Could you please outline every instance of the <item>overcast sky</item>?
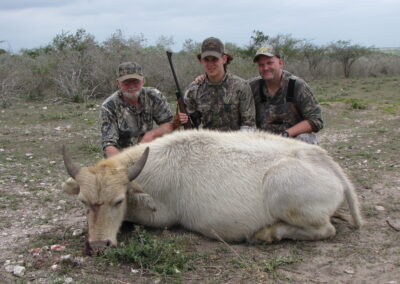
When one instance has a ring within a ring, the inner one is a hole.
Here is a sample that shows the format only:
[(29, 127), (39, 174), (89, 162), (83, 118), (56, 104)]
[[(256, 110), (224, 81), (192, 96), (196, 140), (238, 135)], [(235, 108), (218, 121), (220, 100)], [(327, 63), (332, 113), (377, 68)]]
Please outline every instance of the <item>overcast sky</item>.
[(0, 0), (0, 47), (16, 53), (22, 48), (36, 48), (50, 43), (55, 36), (64, 32), (75, 33), (77, 29), (83, 28), (100, 42), (105, 40), (118, 30), (121, 30), (125, 38), (142, 34), (147, 40), (147, 45), (154, 45), (160, 36), (173, 37), (175, 44), (174, 49), (179, 51), (185, 39), (192, 39), (198, 43), (208, 36), (219, 37), (222, 41), (244, 46), (248, 44), (253, 30), (258, 30), (267, 35), (274, 36), (278, 34), (291, 34), (294, 38), (307, 39), (318, 45), (326, 44), (338, 40), (349, 40), (353, 43), (365, 46), (386, 47), (400, 47), (400, 0), (228, 0), (205, 0), (199, 1), (179, 0), (56, 0)]

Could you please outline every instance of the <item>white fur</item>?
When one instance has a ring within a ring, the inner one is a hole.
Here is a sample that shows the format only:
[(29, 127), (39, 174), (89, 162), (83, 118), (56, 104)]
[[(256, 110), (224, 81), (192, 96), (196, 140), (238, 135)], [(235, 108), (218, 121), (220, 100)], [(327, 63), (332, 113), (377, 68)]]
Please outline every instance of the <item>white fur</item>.
[(362, 222), (353, 186), (337, 163), (320, 147), (291, 139), (260, 132), (234, 132), (226, 133), (201, 130), (173, 132), (148, 144), (133, 147), (112, 158), (123, 167), (131, 165), (143, 153), (144, 147), (149, 146), (150, 152), (146, 165), (136, 180), (153, 199), (156, 209), (154, 213), (138, 208), (128, 208), (130, 219), (141, 224), (157, 227), (180, 225), (209, 237), (231, 241), (251, 240), (268, 242), (284, 238), (313, 240), (331, 237), (336, 233), (329, 220), (345, 198), (349, 205), (356, 227), (360, 227)]

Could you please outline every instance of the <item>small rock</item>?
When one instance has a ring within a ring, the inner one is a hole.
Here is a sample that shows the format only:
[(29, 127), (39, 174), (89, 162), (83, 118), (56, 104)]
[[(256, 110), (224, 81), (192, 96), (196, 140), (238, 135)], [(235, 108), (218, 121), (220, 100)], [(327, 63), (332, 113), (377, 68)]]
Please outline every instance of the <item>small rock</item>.
[(387, 282), (383, 283), (385, 284), (398, 284), (398, 282), (396, 281), (389, 281)]
[(81, 229), (77, 229), (73, 231), (72, 235), (74, 236), (78, 236), (82, 235), (83, 231)]
[(389, 217), (386, 221), (390, 227), (392, 227), (394, 230), (399, 231), (400, 231), (400, 220), (394, 220), (390, 218)]
[(51, 245), (50, 249), (53, 251), (61, 251), (65, 250), (65, 246), (57, 244), (53, 245)]
[(47, 106), (45, 106), (41, 108), (44, 110), (47, 110)]
[(82, 257), (76, 257), (73, 261), (74, 263), (78, 265), (82, 265), (84, 262), (84, 258)]
[(65, 200), (60, 200), (57, 202), (61, 205), (63, 205), (67, 203)]
[(68, 277), (64, 279), (64, 283), (69, 284), (69, 283), (73, 283), (73, 279), (69, 277)]
[(354, 270), (350, 268), (346, 269), (343, 271), (348, 274), (354, 274)]
[(11, 261), (10, 260), (6, 260), (4, 264), (4, 266), (10, 265)]
[(71, 255), (64, 255), (59, 258), (62, 260), (70, 260), (71, 259)]
[(43, 246), (41, 249), (44, 251), (48, 251), (49, 249), (49, 247), (47, 246)]
[(59, 126), (55, 128), (54, 129), (54, 130), (59, 131), (61, 130), (61, 127)]
[(50, 268), (52, 268), (50, 269), (54, 271), (58, 269), (58, 265), (57, 264), (53, 264)]
[(4, 152), (5, 150), (2, 148), (0, 148), (0, 152)]
[(6, 265), (5, 268), (6, 271), (10, 273), (13, 273), (14, 269), (14, 266), (12, 265)]
[(136, 274), (140, 272), (138, 271), (140, 270), (136, 269), (131, 268), (131, 273)]
[(385, 211), (385, 208), (382, 206), (375, 206), (375, 209), (378, 211)]
[(24, 275), (26, 268), (24, 266), (16, 265), (13, 270), (13, 274), (20, 277)]

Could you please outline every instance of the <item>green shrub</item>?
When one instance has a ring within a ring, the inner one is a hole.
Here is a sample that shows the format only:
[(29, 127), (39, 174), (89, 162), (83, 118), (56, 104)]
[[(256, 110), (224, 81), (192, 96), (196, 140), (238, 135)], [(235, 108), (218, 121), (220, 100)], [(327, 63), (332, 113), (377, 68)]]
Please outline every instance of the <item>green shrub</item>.
[(119, 248), (109, 250), (101, 257), (113, 263), (134, 264), (138, 267), (151, 270), (164, 276), (169, 275), (179, 276), (179, 273), (192, 269), (191, 262), (194, 256), (186, 254), (183, 250), (184, 249), (179, 239), (165, 238), (159, 240), (152, 237), (145, 231), (140, 231), (136, 228), (134, 237), (124, 246), (123, 242)]
[(350, 105), (351, 103), (351, 108), (354, 109), (366, 109), (367, 107), (367, 103), (362, 101), (358, 99), (353, 98), (349, 100)]

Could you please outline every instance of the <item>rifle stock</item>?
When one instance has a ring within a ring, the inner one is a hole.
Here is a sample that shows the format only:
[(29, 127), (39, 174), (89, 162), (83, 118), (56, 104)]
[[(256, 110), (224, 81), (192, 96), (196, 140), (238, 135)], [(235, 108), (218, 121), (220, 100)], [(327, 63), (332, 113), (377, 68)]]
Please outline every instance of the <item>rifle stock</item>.
[(184, 113), (188, 116), (189, 119), (187, 123), (183, 125), (184, 127), (184, 129), (189, 129), (193, 128), (190, 118), (186, 110), (186, 107), (183, 100), (182, 94), (178, 80), (176, 74), (172, 60), (172, 52), (168, 51), (167, 50), (167, 55), (170, 66), (174, 79), (176, 87), (176, 95), (178, 106), (179, 112)]

